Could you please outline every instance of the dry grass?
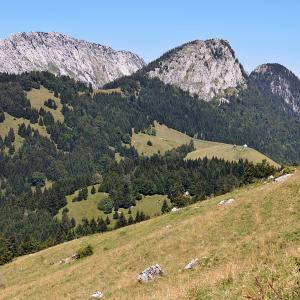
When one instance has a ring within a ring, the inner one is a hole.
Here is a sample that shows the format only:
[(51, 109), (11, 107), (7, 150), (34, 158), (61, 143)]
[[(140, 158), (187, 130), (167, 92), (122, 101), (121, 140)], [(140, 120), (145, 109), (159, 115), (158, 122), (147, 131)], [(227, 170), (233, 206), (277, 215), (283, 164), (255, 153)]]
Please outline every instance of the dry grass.
[[(38, 253), (18, 258), (13, 262), (0, 268), (5, 285), (0, 294), (0, 299), (86, 299), (96, 290), (104, 291), (107, 299), (226, 299), (235, 300), (250, 296), (254, 299), (279, 299), (269, 287), (269, 283), (286, 299), (299, 299), (291, 297), (300, 274), (296, 272), (294, 257), (300, 258), (300, 173), (298, 169), (295, 174), (286, 181), (278, 184), (258, 184), (239, 189), (227, 195), (218, 197), (199, 203), (176, 212), (152, 219), (148, 221), (103, 234), (96, 235), (65, 243)], [(166, 272), (164, 276), (147, 284), (138, 284), (136, 278), (137, 274), (145, 268), (158, 262)], [(56, 264), (60, 259), (70, 256), (79, 248), (88, 243), (94, 247), (94, 255), (68, 265)], [(182, 271), (184, 265), (194, 257), (199, 257), (199, 264), (194, 271)], [(233, 197), (237, 200), (231, 205), (222, 208), (217, 205), (220, 199)], [(264, 298), (253, 298), (260, 293), (256, 277), (264, 292)]]
[[(55, 120), (60, 122), (63, 123), (64, 121), (64, 117), (61, 111), (62, 109), (62, 105), (60, 99), (54, 96), (53, 92), (51, 92), (47, 89), (43, 87), (39, 88), (41, 89), (32, 89), (31, 91), (27, 92), (27, 98), (30, 100), (31, 106), (39, 110), (41, 107), (46, 111), (50, 111), (53, 116)], [(57, 106), (56, 110), (48, 108), (48, 107), (44, 105), (45, 100), (49, 99), (49, 98), (53, 99), (55, 102)]]
[[(258, 163), (265, 159), (271, 164), (278, 166), (274, 161), (257, 151), (251, 148), (244, 148), (239, 146), (235, 147), (233, 145), (194, 139), (180, 132), (163, 125), (156, 123), (155, 122), (156, 136), (152, 136), (141, 133), (133, 133), (132, 138), (132, 144), (137, 150), (141, 154), (149, 156), (159, 152), (163, 154), (164, 152), (188, 143), (193, 140), (196, 150), (187, 154), (187, 159), (194, 159), (203, 158), (206, 156), (209, 158), (216, 157), (231, 161), (237, 161), (240, 159), (247, 159), (256, 163)], [(149, 140), (152, 142), (152, 146), (146, 145)]]

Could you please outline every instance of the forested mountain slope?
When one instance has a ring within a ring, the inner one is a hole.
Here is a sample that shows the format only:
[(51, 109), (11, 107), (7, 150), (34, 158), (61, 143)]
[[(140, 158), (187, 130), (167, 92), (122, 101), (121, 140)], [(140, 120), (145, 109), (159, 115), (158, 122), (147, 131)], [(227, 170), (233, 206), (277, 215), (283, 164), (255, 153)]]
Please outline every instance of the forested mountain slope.
[[(69, 217), (66, 209), (61, 220), (57, 220), (53, 217), (67, 204), (66, 196), (80, 190), (80, 195), (73, 201), (85, 201), (87, 186), (101, 184), (100, 191), (110, 194), (99, 207), (109, 213), (120, 208), (127, 209), (136, 204), (142, 197), (157, 194), (168, 196), (173, 205), (184, 205), (207, 198), (213, 194), (221, 194), (260, 178), (264, 178), (275, 173), (276, 169), (265, 164), (254, 165), (247, 161), (228, 162), (221, 159), (209, 160), (205, 158), (193, 161), (185, 160), (186, 154), (194, 150), (193, 144), (183, 145), (162, 155), (156, 155), (150, 158), (139, 156), (135, 148), (129, 145), (133, 127), (135, 133), (150, 130), (155, 120), (193, 136), (208, 140), (231, 141), (238, 144), (260, 145), (263, 141), (267, 147), (271, 144), (259, 134), (260, 141), (250, 132), (240, 131), (229, 112), (231, 107), (221, 107), (196, 99), (179, 89), (165, 84), (158, 80), (138, 75), (130, 78), (126, 78), (114, 83), (117, 92), (107, 93), (100, 92), (95, 94), (93, 90), (67, 77), (58, 77), (46, 72), (19, 75), (0, 74), (0, 91), (1, 121), (0, 126), (9, 120), (20, 125), (8, 130), (0, 140), (0, 179), (1, 183), (0, 208), (1, 235), (4, 235), (13, 255), (25, 254), (75, 237), (106, 230), (102, 220), (84, 220), (83, 224), (78, 224)], [(279, 162), (290, 159), (282, 150), (284, 143), (280, 143), (278, 148), (274, 147), (272, 152)], [(114, 160), (117, 152), (124, 158), (118, 163)], [(144, 220), (148, 217), (144, 213), (136, 221)], [(181, 197), (188, 190), (191, 198)], [(47, 95), (44, 103), (39, 95)], [(252, 123), (248, 123), (249, 128), (256, 130)]]

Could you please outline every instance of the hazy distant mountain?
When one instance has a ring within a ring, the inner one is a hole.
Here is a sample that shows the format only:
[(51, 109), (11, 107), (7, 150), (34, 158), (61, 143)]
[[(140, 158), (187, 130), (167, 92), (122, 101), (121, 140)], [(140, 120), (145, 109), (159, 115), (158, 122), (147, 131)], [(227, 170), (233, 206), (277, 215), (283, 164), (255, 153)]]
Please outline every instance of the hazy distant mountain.
[(173, 49), (169, 51), (153, 62), (148, 65), (145, 69), (148, 73), (150, 77), (157, 77), (166, 83), (175, 85), (193, 94), (197, 94), (201, 98), (208, 101), (214, 97), (222, 94), (227, 88), (235, 88), (242, 85), (246, 82), (247, 75), (242, 66), (236, 57), (234, 52), (227, 41), (219, 39), (213, 39), (204, 41), (197, 40)]
[(101, 86), (124, 75), (129, 75), (143, 67), (145, 63), (138, 55), (125, 51), (117, 51), (105, 46), (80, 40), (58, 33), (29, 32), (31, 33), (21, 33), (13, 34), (8, 38), (0, 41), (0, 72), (17, 73), (21, 73), (27, 71), (49, 71), (57, 75), (67, 75), (83, 82), (90, 83), (95, 87)]

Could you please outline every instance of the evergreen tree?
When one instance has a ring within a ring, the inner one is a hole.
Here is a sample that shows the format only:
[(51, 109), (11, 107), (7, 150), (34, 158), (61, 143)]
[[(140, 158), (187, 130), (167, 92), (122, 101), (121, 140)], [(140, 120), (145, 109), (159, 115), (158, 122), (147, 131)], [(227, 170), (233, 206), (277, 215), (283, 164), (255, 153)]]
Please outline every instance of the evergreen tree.
[(162, 214), (164, 214), (170, 211), (170, 208), (169, 208), (167, 200), (165, 199), (163, 202), (161, 209)]
[(23, 122), (19, 127), (18, 129), (18, 133), (21, 137), (25, 138), (27, 135), (27, 131), (26, 126)]
[(95, 186), (92, 186), (91, 190), (91, 194), (95, 194), (96, 193), (96, 189)]
[(135, 223), (137, 223), (141, 221), (140, 217), (140, 213), (139, 210), (138, 210), (135, 217)]
[(13, 257), (13, 252), (10, 250), (8, 241), (2, 237), (0, 237), (0, 265), (2, 265), (11, 261)]
[(15, 149), (14, 145), (11, 144), (9, 148), (9, 152), (8, 150), (9, 155), (13, 155), (15, 153)]
[(0, 123), (3, 123), (5, 120), (5, 115), (3, 111), (1, 109), (0, 112)]
[(108, 226), (110, 223), (111, 223), (109, 217), (107, 215), (105, 222)]
[(82, 195), (84, 200), (87, 200), (88, 196), (88, 189), (86, 185), (82, 190)]
[(10, 128), (8, 133), (5, 137), (5, 138), (4, 142), (7, 147), (11, 147), (10, 146), (15, 140), (15, 136), (13, 128)]
[(128, 220), (128, 225), (130, 225), (134, 223), (134, 218), (133, 220), (132, 214), (130, 214)]
[(125, 216), (124, 216), (123, 212), (122, 212), (119, 217), (117, 222), (116, 225), (117, 228), (125, 227), (127, 225), (127, 221)]
[(119, 214), (118, 211), (115, 211), (113, 215), (113, 219), (115, 220), (119, 218)]
[(107, 226), (106, 222), (102, 219), (102, 216), (99, 220), (98, 218), (97, 226), (98, 224), (98, 230), (99, 232), (103, 232), (107, 231)]

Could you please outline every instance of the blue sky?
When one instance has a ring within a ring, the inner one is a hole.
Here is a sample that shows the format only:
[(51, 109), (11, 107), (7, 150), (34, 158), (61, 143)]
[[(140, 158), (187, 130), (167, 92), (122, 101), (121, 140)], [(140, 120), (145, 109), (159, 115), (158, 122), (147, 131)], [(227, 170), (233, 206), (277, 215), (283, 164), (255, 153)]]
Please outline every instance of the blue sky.
[(10, 33), (25, 31), (55, 31), (110, 46), (115, 49), (132, 51), (143, 57), (147, 62), (153, 60), (169, 49), (194, 39), (223, 38), (229, 41), (246, 70), (250, 71), (260, 64), (268, 62), (275, 62), (283, 64), (299, 76), (300, 72), (300, 0), (250, 0), (204, 1), (188, 0), (182, 1), (172, 0), (102, 0), (47, 0), (43, 1), (31, 0), (10, 0), (8, 1), (1, 1), (0, 38), (6, 38)]

